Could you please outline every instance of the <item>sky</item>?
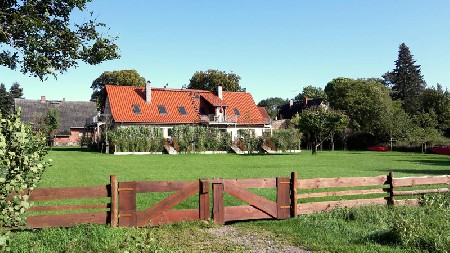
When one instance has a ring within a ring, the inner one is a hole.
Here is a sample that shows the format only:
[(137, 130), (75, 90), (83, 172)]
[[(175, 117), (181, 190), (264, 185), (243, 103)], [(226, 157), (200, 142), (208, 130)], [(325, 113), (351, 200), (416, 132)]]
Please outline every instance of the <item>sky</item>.
[[(311, 85), (324, 88), (327, 83), (336, 77), (363, 78), (379, 77), (395, 67), (399, 46), (402, 42), (407, 45), (421, 69), (428, 86), (435, 86), (438, 82), (445, 88), (450, 88), (450, 0), (421, 1), (417, 0), (309, 0), (232, 0), (222, 1), (200, 0), (95, 0), (87, 6), (89, 11), (93, 11), (99, 22), (107, 23), (109, 34), (119, 36), (117, 43), (120, 49), (121, 58), (93, 66), (80, 62), (78, 68), (72, 69), (56, 78), (50, 77), (45, 81), (0, 66), (0, 80), (8, 89), (13, 82), (18, 82), (24, 90), (24, 97), (28, 99), (38, 99), (42, 96), (55, 100), (88, 101), (92, 92), (90, 84), (105, 71), (134, 69), (155, 87), (182, 88), (196, 71), (215, 69), (238, 74), (241, 78), (240, 85), (252, 94), (256, 103), (268, 97), (294, 98), (306, 86)], [(74, 22), (89, 19), (88, 12), (78, 12), (72, 15)]]

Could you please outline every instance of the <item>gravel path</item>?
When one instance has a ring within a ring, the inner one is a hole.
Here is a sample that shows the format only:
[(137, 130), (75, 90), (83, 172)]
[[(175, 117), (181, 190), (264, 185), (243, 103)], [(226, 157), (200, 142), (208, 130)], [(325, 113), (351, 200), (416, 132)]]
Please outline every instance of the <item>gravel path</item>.
[(206, 231), (224, 240), (230, 241), (236, 244), (242, 245), (246, 250), (246, 252), (263, 252), (267, 253), (276, 252), (299, 253), (309, 253), (311, 252), (296, 246), (288, 245), (275, 235), (268, 232), (264, 230), (260, 231), (249, 230), (241, 228), (230, 226), (223, 226), (218, 228), (212, 228), (206, 229)]

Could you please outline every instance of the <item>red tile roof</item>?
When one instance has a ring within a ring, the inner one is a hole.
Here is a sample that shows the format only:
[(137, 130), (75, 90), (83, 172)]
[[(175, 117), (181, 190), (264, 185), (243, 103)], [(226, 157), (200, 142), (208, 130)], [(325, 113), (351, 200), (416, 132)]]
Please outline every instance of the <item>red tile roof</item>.
[(269, 116), (265, 107), (262, 107), (258, 106), (258, 110), (259, 110), (263, 118), (265, 119), (269, 118), (270, 120), (270, 116)]
[[(201, 90), (179, 89), (174, 89), (152, 88), (151, 95), (151, 104), (145, 102), (145, 87), (124, 86), (106, 85), (106, 90), (111, 110), (111, 114), (116, 122), (141, 123), (157, 124), (161, 123), (174, 124), (200, 123), (200, 117), (199, 112), (200, 100), (196, 98), (201, 96), (214, 106), (226, 107), (225, 112), (226, 116), (235, 115), (234, 107), (239, 110), (238, 124), (264, 124), (265, 122), (254, 101), (250, 93), (242, 92), (223, 92), (223, 100), (219, 99), (213, 92)], [(164, 105), (167, 111), (167, 115), (160, 115), (158, 108), (159, 105)], [(133, 105), (139, 105), (141, 113), (136, 115), (133, 110)], [(181, 115), (177, 109), (184, 105), (187, 115)]]
[(221, 99), (213, 93), (211, 92), (202, 92), (201, 95), (204, 99), (208, 101), (212, 106), (225, 107), (227, 107), (228, 106), (223, 99)]

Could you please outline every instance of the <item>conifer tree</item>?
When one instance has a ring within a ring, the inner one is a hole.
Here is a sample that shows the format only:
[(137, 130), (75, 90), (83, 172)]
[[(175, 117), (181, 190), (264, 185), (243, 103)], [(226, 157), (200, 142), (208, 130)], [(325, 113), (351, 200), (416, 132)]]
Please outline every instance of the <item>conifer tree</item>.
[(409, 49), (404, 42), (399, 47), (398, 59), (395, 62), (395, 68), (394, 70), (383, 75), (385, 81), (392, 89), (392, 96), (394, 100), (402, 100), (402, 106), (407, 113), (411, 115), (416, 114), (422, 110), (420, 106), (421, 102), (421, 97), (426, 87), (426, 84), (421, 73), (420, 65), (415, 65), (415, 61)]
[(2, 116), (9, 115), (11, 112), (11, 104), (12, 106), (11, 100), (12, 100), (9, 93), (8, 93), (4, 84), (2, 82), (0, 85), (0, 112)]
[(14, 82), (11, 86), (9, 92), (12, 98), (23, 98), (23, 88), (21, 88), (19, 83), (18, 82)]

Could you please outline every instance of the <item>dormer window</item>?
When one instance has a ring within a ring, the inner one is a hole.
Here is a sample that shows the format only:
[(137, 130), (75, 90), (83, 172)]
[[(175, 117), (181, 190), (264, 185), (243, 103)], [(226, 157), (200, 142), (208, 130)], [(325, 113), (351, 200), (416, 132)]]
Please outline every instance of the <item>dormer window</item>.
[(162, 115), (167, 115), (167, 111), (165, 106), (164, 105), (160, 105), (158, 106), (159, 114)]
[(178, 110), (180, 114), (180, 115), (184, 116), (188, 114), (187, 113), (186, 110), (184, 106), (180, 106), (179, 105)]
[(234, 108), (234, 112), (236, 116), (240, 116), (241, 115), (239, 110), (237, 109), (239, 108)]
[(133, 103), (132, 108), (134, 113), (138, 115), (141, 114), (141, 110), (139, 106), (140, 105), (134, 104)]

